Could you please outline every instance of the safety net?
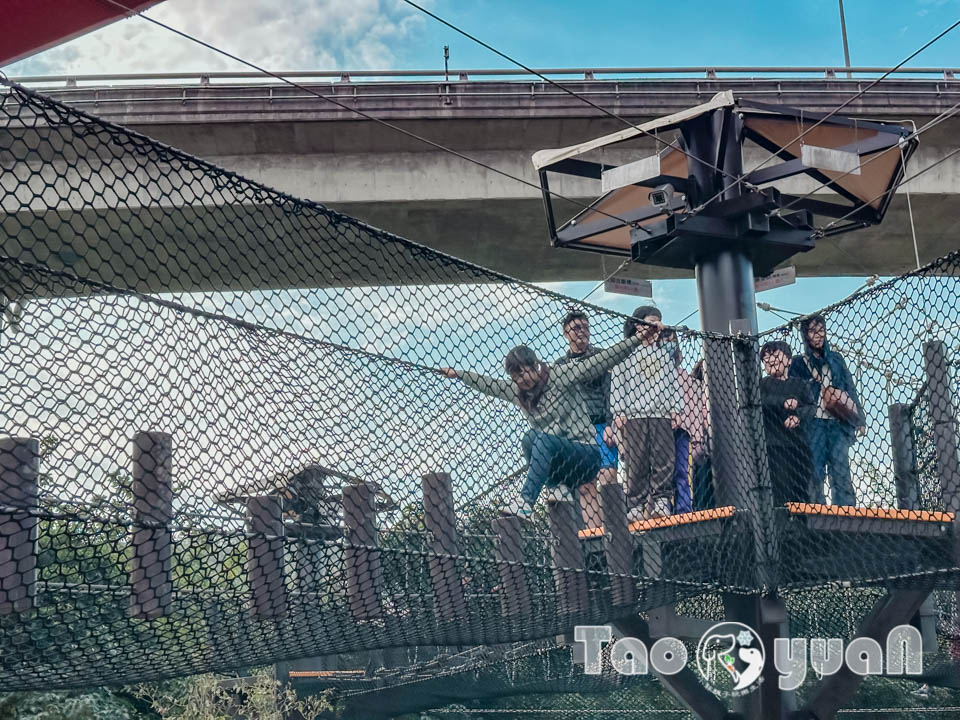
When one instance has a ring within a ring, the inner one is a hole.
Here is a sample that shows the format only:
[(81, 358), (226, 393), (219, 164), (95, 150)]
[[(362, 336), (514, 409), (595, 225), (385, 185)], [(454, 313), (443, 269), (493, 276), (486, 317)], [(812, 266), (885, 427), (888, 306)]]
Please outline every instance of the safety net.
[[(492, 718), (538, 713), (562, 718), (609, 713), (612, 717), (630, 713), (646, 718), (674, 716), (696, 717), (669, 695), (651, 671), (631, 673), (613, 668), (607, 645), (599, 674), (585, 673), (582, 655), (565, 642), (541, 641), (480, 648), (421, 648), (402, 657), (377, 658), (361, 682), (330, 673), (292, 673), (291, 680), (299, 693), (316, 693), (333, 687), (335, 707), (366, 717), (389, 717), (420, 713), (429, 718), (475, 717), (487, 711)], [(918, 711), (948, 715), (960, 705), (960, 636), (955, 592), (934, 590), (928, 610), (930, 623), (924, 630), (923, 672), (907, 678), (868, 678), (848, 705), (858, 712), (894, 717)], [(848, 643), (859, 635), (862, 623), (884, 592), (875, 588), (833, 586), (786, 594), (790, 637), (839, 639)], [(677, 612), (715, 622), (725, 619), (721, 597), (707, 595), (678, 603)], [(809, 699), (816, 691), (821, 678), (816, 667), (809, 667), (797, 690), (798, 705)], [(697, 642), (686, 642), (690, 658), (695, 657)], [(365, 665), (355, 656), (346, 662), (353, 668)]]
[(842, 582), (883, 592), (950, 590), (955, 584), (954, 525), (958, 484), (955, 388), (960, 256), (951, 255), (903, 278), (875, 285), (816, 316), (761, 336), (717, 336), (676, 327), (649, 307), (627, 318), (466, 263), (309, 202), (291, 197), (10, 83), (0, 93), (0, 285), (3, 304), (0, 505), (0, 683), (8, 690), (126, 683), (312, 656), (409, 646), (483, 646), (534, 640), (699, 598), (816, 597), (816, 588)]

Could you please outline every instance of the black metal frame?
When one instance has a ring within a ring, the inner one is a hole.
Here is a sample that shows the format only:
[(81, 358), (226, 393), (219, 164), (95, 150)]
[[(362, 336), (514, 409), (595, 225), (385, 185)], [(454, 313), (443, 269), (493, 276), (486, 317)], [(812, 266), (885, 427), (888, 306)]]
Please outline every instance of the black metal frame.
[[(715, 149), (710, 151), (709, 164), (722, 168), (728, 143), (749, 139), (785, 160), (778, 165), (758, 169), (746, 175), (736, 192), (717, 199), (694, 215), (688, 214), (691, 195), (696, 193), (691, 178), (659, 175), (634, 185), (653, 188), (670, 182), (678, 193), (667, 206), (648, 206), (620, 215), (620, 220), (610, 217), (579, 224), (580, 220), (611, 194), (605, 193), (558, 227), (547, 175), (552, 172), (599, 180), (603, 172), (616, 166), (569, 158), (540, 169), (539, 174), (549, 233), (553, 246), (632, 258), (635, 262), (692, 270), (704, 246), (711, 252), (720, 244), (745, 250), (752, 257), (757, 275), (763, 275), (793, 255), (815, 247), (814, 214), (850, 221), (830, 230), (830, 236), (881, 222), (890, 204), (893, 190), (904, 176), (905, 164), (918, 145), (907, 127), (817, 113), (787, 106), (737, 98), (734, 107), (712, 111), (719, 114)], [(857, 207), (863, 200), (835, 183), (822, 171), (802, 165), (801, 159), (743, 125), (744, 117), (776, 116), (810, 120), (828, 125), (862, 129), (879, 135), (837, 149), (866, 157), (901, 145), (902, 159), (887, 185), (879, 207)], [(758, 189), (756, 185), (788, 178), (803, 173), (831, 188), (847, 202), (839, 203), (812, 197), (782, 194), (774, 188)], [(587, 239), (626, 224), (632, 226), (630, 251), (583, 242)], [(705, 121), (703, 115), (662, 129), (682, 128), (689, 133), (691, 124)], [(729, 131), (735, 113), (739, 116), (736, 134)], [(722, 187), (723, 179), (716, 170), (715, 184)], [(794, 210), (789, 216), (770, 214)], [(648, 221), (663, 215), (656, 223)]]

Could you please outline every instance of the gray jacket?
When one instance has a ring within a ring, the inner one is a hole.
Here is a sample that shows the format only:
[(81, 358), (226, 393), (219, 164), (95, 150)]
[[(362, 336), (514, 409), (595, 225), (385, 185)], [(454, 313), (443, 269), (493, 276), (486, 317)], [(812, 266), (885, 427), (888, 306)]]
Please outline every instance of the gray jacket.
[[(585, 443), (595, 443), (596, 430), (591, 420), (590, 409), (580, 383), (598, 378), (627, 357), (636, 348), (640, 341), (639, 336), (633, 336), (583, 359), (551, 367), (548, 381), (534, 414), (523, 411), (532, 428), (543, 432)], [(461, 378), (468, 386), (485, 394), (519, 405), (516, 386), (511, 380), (499, 379), (472, 372), (461, 372)]]
[(614, 417), (621, 415), (630, 418), (671, 418), (672, 414), (684, 411), (677, 370), (673, 361), (664, 349), (658, 346), (641, 345), (628, 358), (614, 368), (611, 373), (610, 398), (611, 413)]

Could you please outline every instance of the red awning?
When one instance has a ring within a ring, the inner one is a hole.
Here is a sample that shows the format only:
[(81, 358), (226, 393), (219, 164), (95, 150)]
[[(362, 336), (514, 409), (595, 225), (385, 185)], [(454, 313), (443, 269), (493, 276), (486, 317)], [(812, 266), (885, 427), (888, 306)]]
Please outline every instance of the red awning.
[[(0, 34), (0, 67), (44, 50), (122, 18), (125, 14), (123, 9), (105, 0), (0, 0), (0, 15), (3, 19), (3, 30)], [(131, 11), (142, 10), (163, 0), (117, 0)]]

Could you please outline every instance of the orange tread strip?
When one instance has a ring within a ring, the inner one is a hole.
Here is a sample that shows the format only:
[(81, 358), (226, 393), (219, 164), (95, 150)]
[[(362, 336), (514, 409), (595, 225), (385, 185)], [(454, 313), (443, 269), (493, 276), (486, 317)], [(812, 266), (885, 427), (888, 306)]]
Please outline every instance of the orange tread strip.
[[(649, 530), (694, 523), (710, 520), (728, 518), (734, 515), (734, 506), (725, 506), (720, 508), (705, 510), (635, 521), (629, 524), (628, 529), (632, 532), (641, 532)], [(589, 528), (579, 531), (578, 536), (583, 539), (602, 537), (604, 533), (602, 526), (597, 528)]]
[(873, 518), (933, 522), (952, 522), (954, 518), (953, 513), (885, 508), (871, 508), (790, 502), (786, 507), (791, 514), (808, 515), (823, 515), (841, 517), (864, 518)]

